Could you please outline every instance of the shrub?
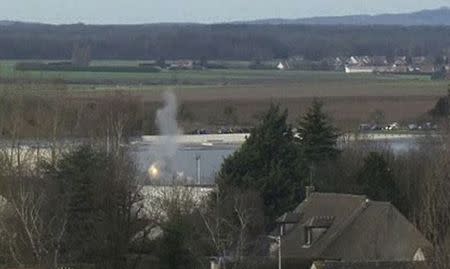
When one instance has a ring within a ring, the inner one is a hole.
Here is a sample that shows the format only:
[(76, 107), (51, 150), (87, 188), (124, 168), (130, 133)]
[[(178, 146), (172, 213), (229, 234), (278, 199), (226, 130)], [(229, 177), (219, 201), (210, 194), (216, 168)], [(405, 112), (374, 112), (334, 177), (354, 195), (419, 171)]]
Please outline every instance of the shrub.
[(56, 71), (79, 72), (95, 72), (128, 73), (154, 73), (162, 71), (159, 67), (151, 66), (85, 66), (63, 65), (49, 65), (42, 63), (20, 63), (16, 65), (15, 69), (19, 71)]

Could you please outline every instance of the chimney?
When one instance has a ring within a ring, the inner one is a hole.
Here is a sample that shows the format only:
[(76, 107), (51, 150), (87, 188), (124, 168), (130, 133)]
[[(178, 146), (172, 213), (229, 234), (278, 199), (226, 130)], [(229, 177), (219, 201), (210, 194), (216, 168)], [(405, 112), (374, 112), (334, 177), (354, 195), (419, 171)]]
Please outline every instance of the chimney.
[(313, 193), (315, 192), (315, 187), (311, 185), (310, 186), (306, 186), (306, 193), (305, 191), (306, 195), (306, 198), (309, 198), (312, 194)]

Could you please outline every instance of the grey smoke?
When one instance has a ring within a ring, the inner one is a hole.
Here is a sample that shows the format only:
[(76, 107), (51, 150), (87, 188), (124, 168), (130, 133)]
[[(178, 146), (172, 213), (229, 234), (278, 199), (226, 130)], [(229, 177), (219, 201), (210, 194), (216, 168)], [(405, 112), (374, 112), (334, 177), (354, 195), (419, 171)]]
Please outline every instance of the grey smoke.
[(178, 147), (176, 139), (180, 132), (178, 127), (177, 118), (177, 100), (175, 94), (171, 91), (167, 91), (163, 93), (164, 105), (162, 108), (157, 111), (156, 118), (156, 123), (159, 130), (161, 136), (158, 153), (159, 154), (159, 158), (163, 164), (162, 171), (165, 176), (173, 177), (176, 172), (174, 165), (174, 159), (176, 155)]

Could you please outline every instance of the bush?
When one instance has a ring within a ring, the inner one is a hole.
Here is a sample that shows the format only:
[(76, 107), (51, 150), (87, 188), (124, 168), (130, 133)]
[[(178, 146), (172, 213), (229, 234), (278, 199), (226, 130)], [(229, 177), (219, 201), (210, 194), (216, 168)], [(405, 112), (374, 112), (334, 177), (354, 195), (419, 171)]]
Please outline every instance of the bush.
[(208, 63), (206, 66), (206, 68), (211, 69), (227, 69), (229, 68), (224, 65), (215, 63)]
[(46, 64), (45, 64), (41, 62), (20, 62), (15, 65), (15, 69), (19, 71), (38, 70), (39, 70), (46, 67)]
[(447, 117), (449, 113), (449, 99), (446, 95), (446, 97), (443, 97), (439, 98), (439, 99), (434, 107), (429, 112), (430, 115), (435, 118), (440, 118)]
[(156, 73), (161, 71), (160, 67), (150, 66), (91, 66), (83, 67), (85, 66), (63, 65), (49, 65), (42, 63), (38, 63), (35, 62), (31, 63), (18, 63), (15, 68), (16, 70), (21, 71), (56, 71), (79, 72), (94, 72), (127, 73)]
[(436, 71), (432, 73), (431, 78), (433, 80), (442, 80), (446, 79), (447, 75), (447, 72), (445, 68), (441, 68), (441, 69)]
[(277, 69), (274, 66), (270, 65), (268, 65), (260, 63), (259, 64), (257, 63), (252, 63), (254, 64), (250, 64), (248, 68), (250, 69), (257, 70), (272, 70)]

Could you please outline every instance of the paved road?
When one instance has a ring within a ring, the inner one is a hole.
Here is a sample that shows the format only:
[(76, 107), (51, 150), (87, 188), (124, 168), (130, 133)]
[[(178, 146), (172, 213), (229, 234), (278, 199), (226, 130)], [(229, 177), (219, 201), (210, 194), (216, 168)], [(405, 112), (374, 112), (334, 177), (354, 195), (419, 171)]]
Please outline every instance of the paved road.
[[(194, 135), (181, 135), (174, 137), (178, 145), (187, 146), (209, 146), (232, 145), (238, 145), (242, 144), (249, 135), (250, 134), (246, 133), (242, 134), (216, 134)], [(426, 137), (427, 134), (410, 133), (400, 134), (378, 133), (361, 133), (357, 134), (346, 134), (339, 138), (343, 141), (366, 140), (377, 141), (381, 141), (403, 139), (413, 139), (417, 138)], [(159, 144), (163, 140), (164, 136), (142, 136), (142, 143), (151, 144)], [(436, 136), (438, 134), (431, 134), (432, 136)]]

